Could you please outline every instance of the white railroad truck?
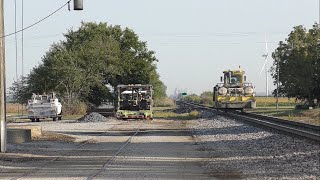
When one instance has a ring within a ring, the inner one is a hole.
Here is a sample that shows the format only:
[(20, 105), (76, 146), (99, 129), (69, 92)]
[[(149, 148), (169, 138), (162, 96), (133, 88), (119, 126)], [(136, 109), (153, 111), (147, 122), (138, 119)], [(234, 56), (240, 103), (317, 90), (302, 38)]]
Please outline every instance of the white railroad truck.
[(47, 95), (48, 94), (39, 95), (33, 94), (30, 100), (28, 100), (27, 110), (28, 112), (28, 118), (33, 122), (37, 121), (38, 122), (41, 120), (39, 119), (52, 118), (54, 122), (55, 121), (57, 120), (61, 120), (62, 116), (62, 106), (55, 94), (56, 93), (51, 93)]

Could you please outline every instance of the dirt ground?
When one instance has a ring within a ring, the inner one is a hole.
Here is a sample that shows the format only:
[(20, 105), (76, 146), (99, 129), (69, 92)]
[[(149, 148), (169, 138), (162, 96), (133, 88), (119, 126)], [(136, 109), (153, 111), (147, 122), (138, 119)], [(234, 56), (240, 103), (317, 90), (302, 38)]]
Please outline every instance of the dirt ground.
[[(319, 158), (320, 150), (319, 145), (314, 142), (268, 131), (218, 116), (209, 114), (207, 118), (189, 120), (157, 119), (150, 121), (122, 121), (110, 118), (103, 122), (87, 122), (67, 121), (27, 123), (18, 123), (22, 126), (31, 124), (42, 126), (43, 136), (35, 139), (31, 142), (19, 144), (8, 144), (8, 153), (0, 154), (0, 179), (289, 179), (319, 179)], [(134, 133), (138, 134), (130, 139)]]
[[(105, 165), (102, 172), (96, 175), (95, 178), (100, 179), (212, 179), (204, 173), (201, 164), (207, 159), (206, 154), (199, 150), (202, 148), (195, 141), (192, 135), (191, 129), (186, 127), (187, 121), (164, 120), (142, 121), (123, 121), (111, 120), (107, 122), (91, 123), (57, 122), (44, 122), (36, 123), (42, 126), (44, 132), (44, 136), (28, 143), (18, 144), (10, 144), (8, 148), (8, 153), (4, 154), (0, 154), (0, 179), (9, 179), (13, 178), (24, 179), (85, 179), (97, 173)], [(140, 129), (138, 133), (124, 149), (112, 161), (108, 161), (124, 144), (136, 129)]]

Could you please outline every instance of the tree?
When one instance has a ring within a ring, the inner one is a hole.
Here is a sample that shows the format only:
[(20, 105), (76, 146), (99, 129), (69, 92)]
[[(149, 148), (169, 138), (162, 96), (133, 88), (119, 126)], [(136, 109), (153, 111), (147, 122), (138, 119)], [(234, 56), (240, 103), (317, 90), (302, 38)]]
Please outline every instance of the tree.
[(202, 92), (200, 95), (201, 100), (201, 104), (212, 105), (213, 105), (213, 92), (211, 91), (204, 91), (206, 92)]
[[(157, 98), (165, 96), (165, 87), (159, 78), (156, 69), (156, 62), (158, 61), (155, 56), (155, 52), (148, 49), (146, 42), (140, 41), (138, 36), (131, 29), (127, 28), (123, 29), (119, 26), (112, 26), (105, 23), (98, 23), (89, 22), (83, 23), (79, 29), (75, 30), (70, 29), (64, 36), (65, 40), (59, 42), (52, 45), (50, 49), (44, 56), (40, 65), (34, 68), (25, 79), (23, 84), (28, 91), (21, 91), (22, 86), (18, 86), (18, 82), (15, 82), (14, 86), (10, 88), (15, 97), (30, 97), (32, 93), (40, 93), (54, 91), (68, 104), (80, 101), (91, 104), (98, 105), (107, 100), (111, 100), (113, 97), (106, 85), (110, 85), (114, 88), (120, 84), (152, 84)], [(25, 99), (20, 98), (21, 101), (25, 103)]]
[(280, 41), (279, 46), (272, 55), (275, 60), (271, 69), (272, 75), (274, 79), (275, 84), (277, 80), (277, 68), (279, 65), (279, 79), (280, 85), (279, 90), (279, 94), (286, 96), (290, 98), (293, 97), (300, 100), (307, 100), (310, 105), (314, 105), (314, 100), (317, 99), (318, 106), (320, 101), (320, 77), (320, 49), (319, 45), (320, 35), (320, 30), (318, 24), (315, 24), (312, 29), (307, 31), (303, 26), (296, 26), (292, 32), (288, 36), (285, 42)]
[(27, 84), (28, 81), (26, 77), (21, 77), (19, 80), (14, 82), (10, 88), (11, 93), (13, 101), (16, 102), (22, 103), (23, 102), (27, 102), (27, 100), (31, 97), (32, 93), (28, 88), (29, 86)]

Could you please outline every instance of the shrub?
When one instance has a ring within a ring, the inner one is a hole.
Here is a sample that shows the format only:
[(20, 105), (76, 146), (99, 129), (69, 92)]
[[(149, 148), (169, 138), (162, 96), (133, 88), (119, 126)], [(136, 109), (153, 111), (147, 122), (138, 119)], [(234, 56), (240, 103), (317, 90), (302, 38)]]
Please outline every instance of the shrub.
[(76, 102), (78, 103), (69, 104), (71, 105), (64, 104), (62, 107), (62, 111), (64, 115), (75, 115), (86, 114), (87, 109), (87, 105), (85, 103), (81, 102)]
[(166, 97), (162, 99), (156, 99), (154, 102), (154, 106), (157, 107), (170, 107), (175, 106), (175, 103), (173, 99), (171, 98)]
[(200, 117), (200, 112), (196, 110), (194, 110), (190, 112), (189, 115), (190, 116), (193, 118), (197, 118)]

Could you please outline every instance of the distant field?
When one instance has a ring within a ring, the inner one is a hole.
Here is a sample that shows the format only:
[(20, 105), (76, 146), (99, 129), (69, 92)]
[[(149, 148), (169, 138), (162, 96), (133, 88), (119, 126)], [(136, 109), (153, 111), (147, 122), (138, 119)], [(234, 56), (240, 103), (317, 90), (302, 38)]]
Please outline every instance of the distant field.
[(257, 103), (257, 108), (252, 111), (255, 113), (262, 114), (277, 117), (288, 120), (302, 122), (315, 125), (320, 125), (320, 109), (305, 110), (299, 109), (295, 109), (295, 105), (300, 104), (302, 103), (299, 101), (296, 102), (294, 98), (289, 99), (285, 97), (280, 97), (279, 100), (279, 109), (276, 109), (276, 98), (272, 97), (256, 97)]
[[(265, 107), (276, 106), (276, 98), (274, 97), (256, 97), (257, 107)], [(279, 106), (294, 106), (300, 102), (298, 101), (296, 102), (294, 98), (289, 99), (286, 97), (279, 97)]]

